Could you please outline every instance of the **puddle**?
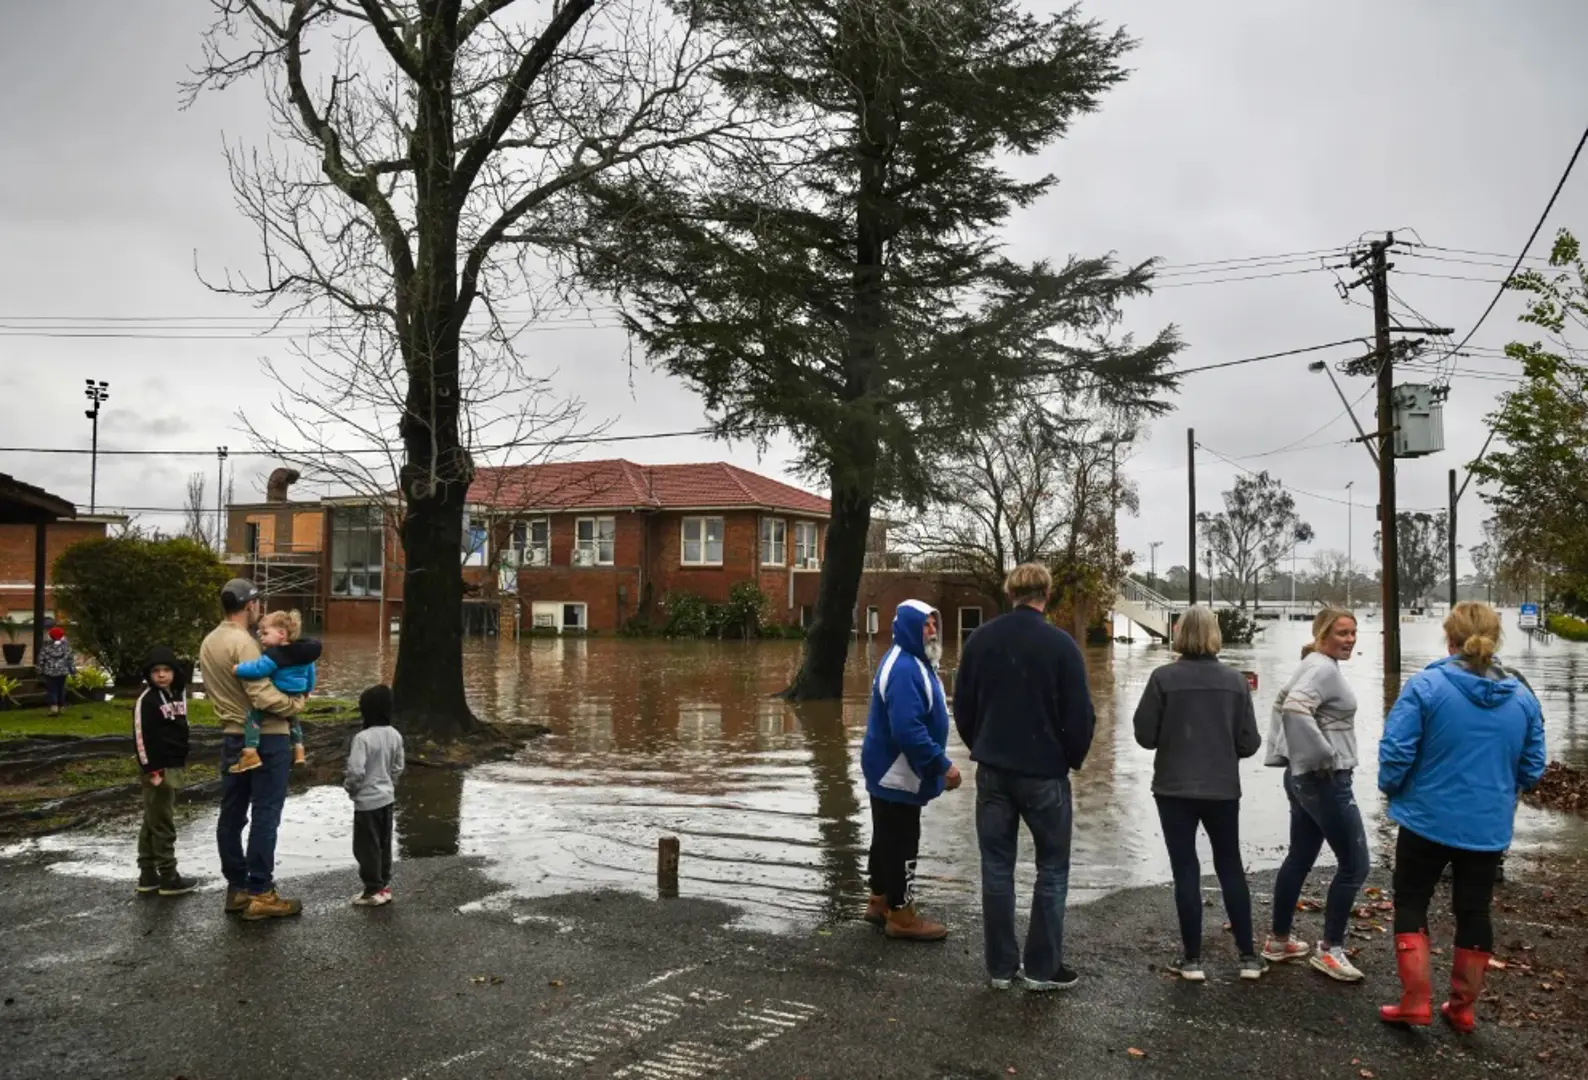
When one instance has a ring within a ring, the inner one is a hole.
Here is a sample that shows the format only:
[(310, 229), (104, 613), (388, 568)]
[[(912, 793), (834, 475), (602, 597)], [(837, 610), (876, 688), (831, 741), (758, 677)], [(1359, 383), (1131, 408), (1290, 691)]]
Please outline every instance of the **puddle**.
[[(398, 860), (456, 854), (482, 857), (507, 898), (607, 887), (655, 894), (657, 837), (671, 834), (681, 841), (680, 892), (733, 904), (745, 925), (771, 929), (802, 927), (853, 915), (865, 897), (866, 798), (858, 764), (870, 670), (882, 648), (859, 646), (850, 664), (849, 697), (843, 702), (794, 707), (768, 696), (784, 685), (798, 663), (797, 643), (716, 644), (597, 640), (469, 641), (467, 676), (475, 709), (497, 720), (542, 723), (553, 731), (516, 759), (461, 774), (414, 769), (401, 783), (396, 821)], [(1070, 896), (1078, 903), (1124, 888), (1170, 879), (1150, 790), (1152, 755), (1134, 746), (1130, 716), (1151, 669), (1170, 659), (1165, 648), (1140, 644), (1088, 651), (1100, 725), (1090, 759), (1074, 780), (1076, 811)], [(338, 787), (294, 792), (283, 818), (277, 864), (280, 877), (343, 869), (355, 887), (350, 802)], [(979, 894), (972, 769), (966, 784), (925, 811), (921, 868), (924, 899), (975, 904)], [(1588, 764), (1588, 718), (1577, 692), (1588, 675), (1588, 647), (1560, 642), (1508, 652), (1544, 700), (1552, 757)], [(1243, 845), (1253, 870), (1278, 865), (1288, 837), (1287, 813), (1277, 774), (1258, 758), (1244, 764)], [(1358, 799), (1374, 825), (1383, 811), (1374, 783), (1382, 690), (1374, 622), (1365, 622), (1361, 653), (1345, 666), (1360, 698)], [(135, 830), (121, 827), (30, 842), (29, 848), (72, 854), (54, 868), (70, 875), (127, 876), (135, 863)], [(1228, 663), (1259, 672), (1258, 719), (1266, 730), (1267, 704), (1297, 660), (1306, 625), (1269, 624), (1263, 642), (1224, 654)], [(361, 641), (331, 638), (320, 671), (326, 693), (354, 693), (389, 670), (390, 656)], [(1588, 850), (1588, 820), (1526, 809), (1518, 817), (1517, 850)], [(184, 868), (218, 883), (213, 806), (188, 811), (180, 825), (179, 852)], [(1404, 647), (1409, 671), (1443, 653), (1438, 623), (1407, 623)], [(1025, 889), (1034, 876), (1028, 844), (1018, 874)]]

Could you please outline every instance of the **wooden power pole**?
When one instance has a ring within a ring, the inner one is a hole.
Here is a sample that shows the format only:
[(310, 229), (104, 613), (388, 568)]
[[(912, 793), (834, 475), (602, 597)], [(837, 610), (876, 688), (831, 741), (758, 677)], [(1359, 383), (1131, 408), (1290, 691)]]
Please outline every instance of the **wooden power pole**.
[(1188, 428), (1187, 434), (1188, 470), (1188, 544), (1189, 602), (1192, 606), (1197, 603), (1198, 586), (1197, 569), (1197, 523), (1195, 461), (1195, 444), (1194, 429)]
[(1371, 285), (1374, 311), (1375, 349), (1379, 363), (1377, 378), (1381, 550), (1382, 572), (1383, 664), (1386, 694), (1398, 690), (1401, 667), (1398, 538), (1398, 520), (1395, 460), (1394, 368), (1389, 329), (1390, 323), (1387, 276), (1388, 272), (1387, 252), (1395, 237), (1391, 234), (1371, 245)]

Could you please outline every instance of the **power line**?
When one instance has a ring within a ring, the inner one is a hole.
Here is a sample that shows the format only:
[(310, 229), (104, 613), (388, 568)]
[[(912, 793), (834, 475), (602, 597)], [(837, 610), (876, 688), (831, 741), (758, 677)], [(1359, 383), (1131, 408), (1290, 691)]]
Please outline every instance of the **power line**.
[[(1349, 501), (1301, 489), (1287, 483), (1277, 477), (1270, 477), (1278, 482), (1286, 491), (1318, 500), (1344, 506), (1356, 505)], [(1259, 478), (1262, 474), (1247, 467), (1198, 441), (1197, 448), (1209, 454), (1248, 475)], [(1436, 513), (1446, 509), (1445, 508), (1400, 508), (1401, 513)]]
[(1155, 285), (1154, 289), (1166, 289), (1242, 282), (1311, 274), (1325, 272), (1327, 268), (1320, 266), (1309, 268), (1231, 277), (1221, 277), (1196, 281), (1174, 281), (1160, 285)]
[(1350, 338), (1333, 342), (1210, 364), (1180, 370), (1173, 373), (1180, 376), (1207, 371), (1220, 369), (1273, 359), (1306, 354), (1363, 342), (1361, 338)]

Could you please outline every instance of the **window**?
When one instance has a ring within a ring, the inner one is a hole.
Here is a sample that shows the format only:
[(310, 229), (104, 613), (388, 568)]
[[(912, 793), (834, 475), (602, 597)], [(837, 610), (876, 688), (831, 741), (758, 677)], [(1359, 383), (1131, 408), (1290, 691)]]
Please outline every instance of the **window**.
[(866, 609), (866, 631), (869, 636), (875, 636), (879, 631), (879, 609), (873, 606)]
[(378, 506), (333, 507), (330, 511), (331, 533), (330, 567), (332, 596), (349, 597), (377, 596), (381, 594), (382, 583), (384, 526), (382, 509)]
[(573, 566), (614, 566), (615, 556), (615, 518), (611, 517), (581, 518), (576, 520), (576, 540), (573, 556)]
[(463, 536), (462, 566), (482, 567), (486, 564), (487, 530), (485, 524), (474, 522), (466, 517)]
[(531, 608), (531, 625), (537, 631), (553, 631), (557, 633), (582, 632), (588, 630), (588, 610), (586, 604), (579, 602), (536, 601)]
[(820, 560), (817, 547), (817, 525), (813, 522), (795, 522), (794, 545), (795, 567), (801, 569), (816, 569), (820, 567)]
[(787, 522), (782, 519), (764, 517), (761, 521), (760, 561), (763, 566), (774, 566), (781, 567), (787, 565)]
[(979, 606), (972, 607), (961, 607), (958, 611), (959, 619), (960, 645), (983, 623), (983, 609)]
[(562, 607), (562, 616), (560, 629), (564, 632), (573, 631), (584, 631), (587, 627), (587, 606), (582, 603), (564, 603)]
[(724, 519), (720, 517), (689, 517), (682, 520), (682, 564), (687, 565), (721, 566), (723, 562)]
[(550, 565), (550, 521), (544, 517), (515, 523), (510, 536), (508, 548), (512, 555), (515, 566), (545, 567)]

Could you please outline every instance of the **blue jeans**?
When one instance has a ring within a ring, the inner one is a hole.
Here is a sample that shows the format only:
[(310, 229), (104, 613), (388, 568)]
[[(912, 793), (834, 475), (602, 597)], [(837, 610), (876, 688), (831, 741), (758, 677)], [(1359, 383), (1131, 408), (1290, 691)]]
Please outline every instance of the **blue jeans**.
[[(238, 760), (245, 743), (242, 735), (227, 735), (223, 738), (221, 768), (222, 785), (221, 804), (216, 833), (221, 868), (230, 888), (260, 895), (274, 889), (273, 871), (278, 830), (288, 788), (292, 756), (288, 735), (262, 735), (257, 749), (263, 763), (260, 768), (234, 774), (228, 771)], [(242, 834), (252, 818), (245, 856)]]
[(66, 705), (66, 689), (67, 675), (46, 675), (41, 677), (45, 688), (47, 704), (52, 707), (60, 707)]
[(1371, 861), (1364, 824), (1352, 790), (1352, 770), (1294, 776), (1287, 767), (1283, 782), (1290, 806), (1290, 849), (1275, 879), (1273, 907), (1273, 931), (1276, 937), (1288, 937), (1304, 884), (1325, 841), (1336, 857), (1338, 867), (1326, 897), (1323, 942), (1330, 947), (1344, 945), (1348, 921), (1358, 892), (1367, 877)]
[(1029, 979), (1052, 980), (1063, 966), (1063, 932), (1069, 880), (1072, 822), (1071, 790), (1068, 778), (1026, 777), (983, 764), (978, 766), (976, 820), (980, 846), (986, 965), (992, 978), (1012, 978), (1022, 966), (1016, 934), (1014, 876), (1021, 820), (1029, 827), (1035, 844), (1037, 873), (1023, 965)]

